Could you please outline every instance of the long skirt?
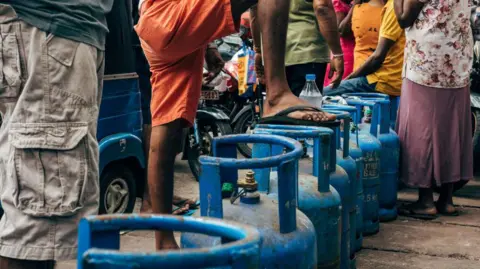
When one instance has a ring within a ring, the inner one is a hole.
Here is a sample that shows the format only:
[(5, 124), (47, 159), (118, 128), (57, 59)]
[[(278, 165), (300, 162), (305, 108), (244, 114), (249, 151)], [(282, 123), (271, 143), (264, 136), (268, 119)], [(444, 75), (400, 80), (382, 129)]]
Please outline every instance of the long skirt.
[(469, 180), (473, 178), (473, 158), (470, 95), (469, 87), (451, 89), (433, 88), (417, 84), (405, 78), (402, 85), (402, 90), (396, 129), (400, 140), (400, 175), (404, 183), (411, 187), (424, 188), (429, 188), (433, 185), (439, 186), (446, 183), (452, 183), (462, 180)]

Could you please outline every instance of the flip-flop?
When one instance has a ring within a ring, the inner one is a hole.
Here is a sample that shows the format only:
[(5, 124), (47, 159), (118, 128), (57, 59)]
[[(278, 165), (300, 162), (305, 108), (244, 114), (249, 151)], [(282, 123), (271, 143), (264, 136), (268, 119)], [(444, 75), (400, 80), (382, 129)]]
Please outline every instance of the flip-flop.
[(456, 210), (452, 212), (449, 212), (444, 210), (438, 206), (437, 202), (435, 202), (435, 207), (436, 205), (437, 211), (438, 213), (444, 216), (459, 216), (459, 212)]
[(432, 220), (437, 218), (437, 216), (436, 214), (432, 214), (417, 212), (413, 209), (409, 208), (408, 205), (404, 205), (398, 208), (398, 214), (403, 216), (408, 217), (424, 220)]
[(194, 213), (195, 211), (196, 210), (188, 209), (182, 212), (180, 212), (184, 207), (173, 206), (172, 214), (178, 216), (188, 216)]
[(301, 105), (303, 106), (294, 106), (286, 109), (279, 112), (273, 116), (262, 118), (260, 119), (259, 124), (273, 124), (290, 125), (311, 126), (334, 127), (339, 126), (340, 122), (335, 120), (324, 121), (318, 122), (311, 120), (297, 119), (289, 117), (288, 115), (293, 112), (325, 112), (322, 110), (311, 106), (307, 106)]
[[(192, 199), (184, 199), (179, 202), (175, 203), (173, 203), (173, 205), (178, 207), (182, 207), (187, 204), (188, 201)], [(188, 203), (188, 204), (191, 210), (192, 209), (197, 209), (200, 205), (200, 201), (196, 200), (195, 199), (195, 203), (191, 204)]]

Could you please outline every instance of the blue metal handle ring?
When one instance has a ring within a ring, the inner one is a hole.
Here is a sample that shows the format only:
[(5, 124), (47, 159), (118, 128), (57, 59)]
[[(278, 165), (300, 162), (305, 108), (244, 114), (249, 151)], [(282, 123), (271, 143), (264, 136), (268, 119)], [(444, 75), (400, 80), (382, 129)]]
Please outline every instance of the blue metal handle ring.
[[(234, 222), (209, 218), (198, 218), (167, 215), (107, 215), (87, 217), (81, 220), (79, 231), (79, 264), (94, 264), (99, 265), (103, 264), (134, 265), (140, 268), (200, 268), (230, 265), (239, 259), (250, 259), (254, 264), (258, 263), (261, 238), (258, 230), (250, 226)], [(204, 248), (174, 251), (146, 252), (139, 253), (121, 252), (109, 249), (96, 248), (92, 241), (97, 241), (101, 245), (105, 245), (92, 237), (114, 232), (118, 235), (119, 231), (128, 229), (143, 230), (163, 230), (189, 232), (206, 234), (212, 236), (217, 236), (227, 239), (227, 243), (210, 248)]]
[(316, 138), (321, 135), (328, 134), (332, 135), (333, 131), (329, 128), (324, 127), (306, 126), (284, 125), (258, 124), (254, 130), (254, 134), (270, 134), (284, 136), (288, 137), (307, 138)]
[(279, 145), (289, 149), (287, 153), (280, 155), (266, 158), (248, 159), (221, 158), (217, 157), (203, 156), (199, 158), (201, 165), (215, 164), (225, 168), (248, 169), (261, 168), (276, 167), (283, 163), (298, 159), (303, 155), (303, 150), (301, 144), (297, 141), (293, 139), (281, 136), (256, 134), (254, 135), (243, 134), (239, 135), (232, 135), (220, 137), (216, 137), (213, 141), (213, 148), (223, 145), (229, 145), (243, 143), (257, 143)]
[(379, 93), (371, 93), (373, 92), (368, 93), (362, 92), (364, 93), (359, 92), (361, 93), (350, 93), (342, 94), (342, 97), (348, 97), (352, 96), (363, 97), (375, 97), (385, 99), (389, 99), (389, 96), (387, 94)]

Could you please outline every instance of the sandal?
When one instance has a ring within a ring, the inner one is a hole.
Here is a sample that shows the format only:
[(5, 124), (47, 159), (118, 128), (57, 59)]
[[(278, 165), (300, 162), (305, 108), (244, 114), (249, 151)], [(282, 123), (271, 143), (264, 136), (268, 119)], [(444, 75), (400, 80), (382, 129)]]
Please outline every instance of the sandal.
[(455, 209), (454, 211), (450, 211), (450, 212), (443, 207), (439, 207), (438, 202), (435, 202), (435, 206), (437, 210), (438, 213), (444, 216), (459, 216), (459, 212)]
[(292, 118), (288, 116), (290, 113), (302, 111), (317, 112), (325, 112), (322, 110), (314, 107), (301, 105), (302, 106), (294, 106), (286, 109), (279, 112), (273, 116), (262, 118), (260, 119), (259, 124), (273, 124), (288, 125), (311, 126), (336, 127), (341, 123), (335, 120), (321, 121), (317, 122), (312, 120), (309, 120)]
[(398, 214), (407, 217), (409, 217), (424, 220), (432, 220), (437, 218), (437, 214), (428, 211), (432, 209), (421, 209), (411, 208), (413, 207), (411, 206), (415, 204), (409, 204), (411, 205), (403, 205), (398, 208)]

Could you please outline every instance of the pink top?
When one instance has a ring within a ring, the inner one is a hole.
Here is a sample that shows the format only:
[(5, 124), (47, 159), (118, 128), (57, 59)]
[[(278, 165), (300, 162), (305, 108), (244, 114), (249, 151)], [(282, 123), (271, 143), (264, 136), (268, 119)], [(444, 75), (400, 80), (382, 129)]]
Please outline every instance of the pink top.
[[(348, 36), (340, 38), (340, 41), (344, 56), (344, 73), (343, 78), (344, 78), (353, 72), (354, 58), (355, 39), (353, 35)], [(333, 5), (336, 13), (344, 13), (346, 17), (347, 13), (348, 14), (351, 7), (350, 5), (341, 0), (332, 0)], [(330, 67), (328, 67), (325, 79), (324, 86), (328, 86), (331, 82), (328, 78), (328, 74)]]

